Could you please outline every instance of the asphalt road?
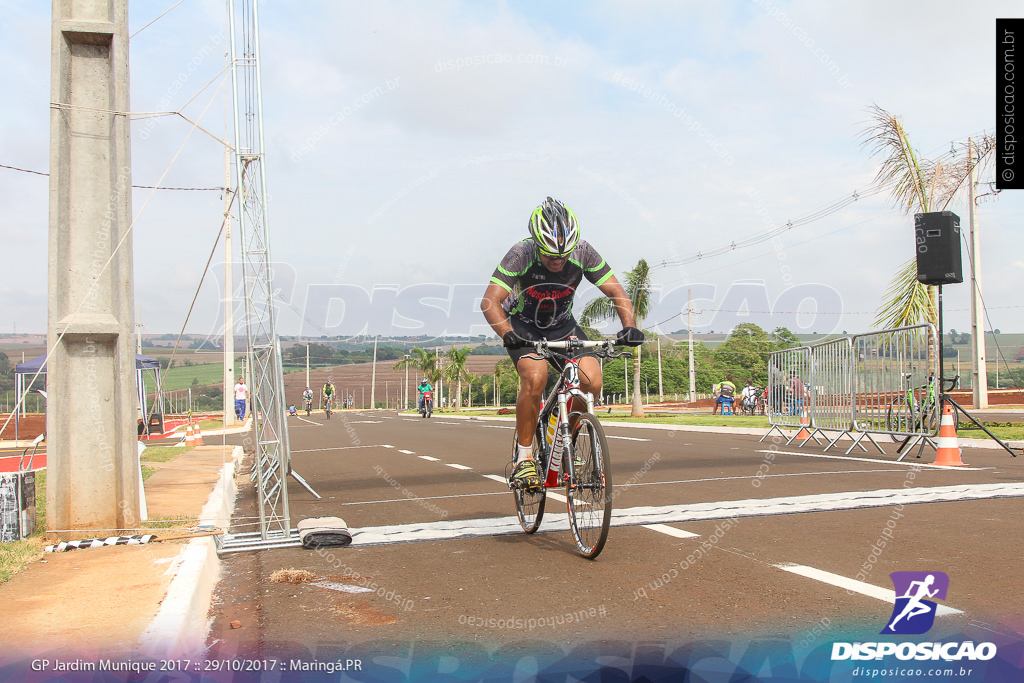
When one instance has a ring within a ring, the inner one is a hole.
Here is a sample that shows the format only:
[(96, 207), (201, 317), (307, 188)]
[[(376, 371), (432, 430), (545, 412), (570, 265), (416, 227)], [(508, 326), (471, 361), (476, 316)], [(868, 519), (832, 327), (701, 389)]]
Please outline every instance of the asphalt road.
[[(300, 654), (317, 659), (379, 653), (378, 666), (413, 667), (420, 652), (437, 671), (446, 666), (440, 651), (457, 663), (520, 652), (556, 659), (575, 647), (636, 655), (648, 647), (664, 653), (685, 643), (787, 642), (801, 656), (834, 641), (858, 637), (875, 638), (892, 614), (892, 571), (941, 571), (949, 575), (948, 612), (939, 616), (928, 638), (1017, 639), (1024, 628), (1018, 579), (1020, 520), (1024, 507), (1024, 463), (1001, 450), (964, 448), (962, 468), (935, 468), (933, 449), (898, 462), (894, 443), (842, 455), (849, 443), (826, 453), (812, 441), (800, 449), (774, 437), (609, 425), (616, 516), (604, 552), (593, 562), (579, 557), (567, 529), (565, 505), (551, 498), (538, 534), (504, 533), (516, 508), (503, 480), (514, 428), (508, 419), (456, 419), (437, 414), (429, 420), (382, 411), (338, 412), (328, 422), (322, 413), (289, 419), (293, 467), (322, 498), (290, 481), (291, 522), (320, 515), (340, 515), (357, 534), (353, 546), (319, 551), (287, 548), (225, 554), (212, 617), (211, 656), (246, 657)], [(232, 532), (252, 531), (256, 513), (251, 486), (243, 486)], [(270, 575), (284, 569), (308, 571), (317, 583), (274, 582)], [(418, 535), (440, 540), (403, 540)]]

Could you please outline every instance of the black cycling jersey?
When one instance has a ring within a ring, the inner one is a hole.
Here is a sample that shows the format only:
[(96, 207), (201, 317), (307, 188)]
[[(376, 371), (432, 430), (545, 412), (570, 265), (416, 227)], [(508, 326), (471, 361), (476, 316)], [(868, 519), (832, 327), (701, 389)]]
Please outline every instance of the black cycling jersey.
[(584, 277), (596, 286), (604, 284), (614, 273), (594, 248), (581, 239), (559, 272), (550, 271), (542, 264), (534, 242), (529, 237), (513, 246), (501, 261), (491, 277), (491, 282), (499, 284), (509, 293), (502, 306), (516, 329), (520, 331), (524, 328), (544, 333), (550, 339), (557, 339), (563, 331), (567, 333), (576, 325), (572, 317), (572, 305), (576, 290)]

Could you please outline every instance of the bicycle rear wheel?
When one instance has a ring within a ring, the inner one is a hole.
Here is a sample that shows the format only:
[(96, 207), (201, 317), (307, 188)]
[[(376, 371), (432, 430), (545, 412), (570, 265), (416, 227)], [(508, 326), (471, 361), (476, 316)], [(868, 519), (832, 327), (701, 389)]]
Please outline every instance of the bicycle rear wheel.
[[(543, 516), (546, 498), (546, 491), (543, 486), (537, 490), (512, 489), (514, 495), (518, 518), (525, 533), (532, 534), (539, 528)], [(542, 477), (543, 462), (539, 452), (539, 439), (541, 435), (538, 429), (538, 434), (535, 434), (532, 447), (534, 460)], [(513, 440), (512, 463), (515, 462), (518, 437), (516, 432)], [(510, 463), (509, 470), (507, 477), (511, 475), (511, 469), (515, 466)]]
[(612, 484), (607, 439), (602, 426), (596, 417), (588, 413), (581, 416), (574, 431), (571, 446), (567, 448), (563, 461), (566, 467), (573, 466), (566, 492), (570, 527), (578, 550), (586, 558), (593, 559), (602, 551), (608, 536), (612, 507)]

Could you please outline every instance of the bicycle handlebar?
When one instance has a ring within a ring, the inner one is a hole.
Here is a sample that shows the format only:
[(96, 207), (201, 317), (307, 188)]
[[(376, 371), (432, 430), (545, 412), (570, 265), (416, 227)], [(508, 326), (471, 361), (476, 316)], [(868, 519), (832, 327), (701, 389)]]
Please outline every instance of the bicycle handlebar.
[[(553, 350), (557, 349), (570, 352), (586, 349), (598, 349), (598, 355), (615, 358), (626, 356), (632, 357), (631, 353), (627, 351), (618, 352), (612, 351), (617, 344), (614, 340), (602, 340), (598, 341), (573, 339), (558, 341), (550, 341), (544, 340), (527, 342), (526, 346), (534, 348), (536, 354), (545, 357)], [(625, 346), (623, 343), (618, 346)]]

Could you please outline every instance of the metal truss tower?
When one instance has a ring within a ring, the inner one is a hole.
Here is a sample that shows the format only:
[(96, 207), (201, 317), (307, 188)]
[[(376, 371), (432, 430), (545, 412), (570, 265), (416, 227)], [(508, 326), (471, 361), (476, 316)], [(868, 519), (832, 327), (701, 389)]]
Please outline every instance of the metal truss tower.
[(253, 419), (255, 448), (253, 472), (259, 503), (259, 532), (224, 536), (220, 546), (225, 550), (242, 545), (253, 548), (295, 543), (290, 518), (287, 479), (291, 469), (280, 346), (275, 327), (275, 305), (269, 241), (266, 182), (264, 170), (264, 141), (259, 43), (258, 0), (227, 0), (235, 122), (235, 161), (239, 208), (238, 234), (241, 246), (248, 358), (251, 378), (249, 408)]

